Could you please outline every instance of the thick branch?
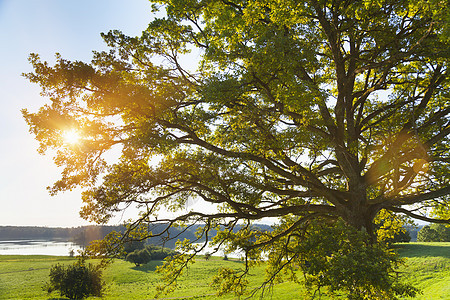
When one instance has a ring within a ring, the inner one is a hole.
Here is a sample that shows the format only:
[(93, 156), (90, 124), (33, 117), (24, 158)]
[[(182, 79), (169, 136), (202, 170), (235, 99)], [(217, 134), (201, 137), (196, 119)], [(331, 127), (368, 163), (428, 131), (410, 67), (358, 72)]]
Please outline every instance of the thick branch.
[(386, 203), (391, 206), (394, 205), (408, 205), (417, 203), (437, 198), (448, 195), (450, 194), (450, 186), (448, 186), (438, 190), (426, 193), (424, 193), (416, 195), (411, 195), (401, 196), (388, 201)]
[(416, 219), (428, 222), (435, 223), (450, 224), (450, 219), (435, 219), (426, 217), (421, 215), (415, 214), (408, 210), (403, 208), (395, 207), (387, 207), (385, 208), (394, 212), (401, 213), (402, 213)]

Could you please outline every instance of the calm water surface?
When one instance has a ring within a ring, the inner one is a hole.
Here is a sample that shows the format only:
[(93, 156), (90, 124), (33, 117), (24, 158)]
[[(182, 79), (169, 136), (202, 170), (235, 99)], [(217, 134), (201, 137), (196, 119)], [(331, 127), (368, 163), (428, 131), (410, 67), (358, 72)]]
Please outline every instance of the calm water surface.
[[(7, 241), (0, 241), (0, 255), (44, 255), (65, 256), (69, 256), (69, 252), (73, 249), (76, 255), (77, 251), (82, 249), (79, 245), (66, 241), (33, 240), (11, 240)], [(240, 258), (244, 253), (238, 251), (237, 252), (227, 253), (227, 256), (231, 258)], [(199, 254), (213, 253), (215, 247), (208, 245)], [(225, 253), (221, 250), (213, 254), (215, 256), (224, 256)], [(204, 245), (202, 244), (196, 244), (198, 248)]]
[(69, 256), (69, 252), (73, 249), (76, 255), (78, 250), (82, 249), (81, 247), (71, 242), (65, 241), (33, 240), (13, 240), (11, 241), (0, 241), (0, 255), (46, 255), (65, 256)]

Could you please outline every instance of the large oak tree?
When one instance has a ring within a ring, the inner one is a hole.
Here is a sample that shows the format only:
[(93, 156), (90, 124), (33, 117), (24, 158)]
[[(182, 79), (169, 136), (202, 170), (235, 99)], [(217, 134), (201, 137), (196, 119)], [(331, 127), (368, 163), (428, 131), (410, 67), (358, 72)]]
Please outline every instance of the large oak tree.
[[(307, 1), (217, 0), (179, 1), (161, 0), (154, 6), (164, 17), (154, 19), (140, 37), (129, 37), (117, 30), (102, 35), (111, 50), (107, 52), (94, 52), (92, 63), (66, 61), (58, 55), (56, 64), (50, 66), (34, 54), (29, 57), (35, 71), (25, 75), (30, 81), (40, 84), (43, 92), (52, 101), (34, 114), (24, 110), (24, 115), (43, 152), (54, 147), (56, 164), (64, 167), (61, 179), (50, 189), (52, 193), (84, 186), (82, 217), (101, 224), (130, 206), (138, 205), (142, 212), (131, 227), (162, 221), (170, 225), (204, 223), (199, 235), (210, 240), (209, 228), (221, 229), (214, 242), (246, 251), (248, 261), (260, 259), (263, 250), (272, 260), (271, 281), (284, 268), (301, 265), (312, 275), (318, 275), (300, 253), (314, 256), (304, 242), (313, 237), (328, 245), (339, 239), (339, 232), (346, 232), (347, 238), (361, 253), (377, 240), (376, 228), (400, 215), (431, 222), (449, 223), (450, 185), (450, 121), (448, 20), (450, 15), (444, 1), (365, 1), (313, 0)], [(272, 232), (260, 232), (248, 224), (271, 217), (278, 218), (279, 226)], [(214, 204), (217, 210), (188, 209), (193, 200)], [(110, 164), (103, 158), (110, 150), (121, 151), (120, 160)], [(78, 143), (68, 143), (68, 131), (79, 133)], [(172, 211), (168, 218), (157, 218), (158, 211)], [(343, 251), (342, 245), (322, 253), (324, 258), (335, 250)], [(330, 285), (337, 289), (333, 282), (315, 281), (319, 285)], [(377, 253), (374, 249), (360, 257), (369, 258)]]

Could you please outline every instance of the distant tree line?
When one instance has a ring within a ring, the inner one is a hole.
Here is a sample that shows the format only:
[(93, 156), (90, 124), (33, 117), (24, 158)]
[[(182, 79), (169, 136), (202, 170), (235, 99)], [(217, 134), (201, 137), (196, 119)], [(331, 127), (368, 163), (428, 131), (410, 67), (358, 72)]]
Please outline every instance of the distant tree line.
[(75, 236), (85, 229), (81, 227), (71, 228), (60, 228), (40, 227), (36, 227), (29, 226), (25, 227), (19, 226), (0, 226), (0, 240), (13, 240), (36, 239), (44, 239), (48, 240), (57, 239), (61, 239), (68, 240), (71, 236)]
[(404, 226), (404, 227), (406, 231), (406, 235), (407, 233), (410, 237), (411, 238), (410, 241), (415, 242), (417, 241), (417, 237), (418, 233), (424, 225), (414, 226), (416, 225), (408, 225)]
[(26, 226), (0, 226), (0, 240), (25, 240), (29, 239), (36, 240), (60, 240), (71, 241), (83, 246), (85, 246), (94, 240), (104, 238), (109, 233), (113, 231), (122, 231), (126, 228), (122, 226), (82, 226), (69, 228)]
[[(95, 225), (93, 226), (83, 226), (68, 228), (42, 227), (34, 226), (0, 226), (0, 240), (17, 240), (32, 239), (55, 240), (62, 240), (71, 241), (81, 246), (87, 246), (91, 241), (104, 238), (109, 233), (113, 231), (124, 232), (125, 226), (117, 226)], [(445, 233), (449, 231), (450, 229), (441, 224), (435, 224), (428, 226), (405, 226), (405, 232), (398, 233), (391, 242), (428, 241), (438, 241), (439, 238), (442, 241), (450, 241)], [(164, 246), (170, 248), (175, 248), (175, 243), (177, 239), (181, 240), (185, 239), (196, 240), (195, 232), (200, 225), (196, 225), (185, 229), (179, 228), (170, 228), (169, 233), (169, 237), (177, 237), (173, 239), (169, 239), (160, 237), (155, 237), (148, 239), (146, 243)], [(141, 246), (138, 241), (134, 241), (125, 244), (125, 251), (129, 253), (137, 249), (141, 249), (145, 243), (143, 241)], [(149, 229), (154, 233), (158, 233), (166, 229), (167, 223), (153, 224)], [(269, 225), (258, 224), (257, 226), (265, 230), (272, 230)], [(422, 231), (420, 238), (418, 236), (420, 231)]]
[[(71, 241), (81, 246), (85, 246), (94, 240), (103, 238), (112, 231), (125, 232), (125, 226), (117, 226), (95, 225), (93, 226), (83, 226), (68, 228), (42, 227), (34, 226), (0, 226), (0, 240), (17, 240), (32, 239), (55, 240), (62, 240)], [(405, 226), (405, 231), (397, 233), (391, 242), (428, 241), (450, 241), (450, 228), (446, 227), (442, 224), (434, 224), (423, 226)], [(197, 225), (187, 228), (170, 228), (169, 233), (169, 237), (177, 237), (173, 239), (158, 237), (151, 238), (146, 241), (134, 241), (125, 244), (125, 252), (130, 253), (137, 249), (142, 249), (147, 244), (161, 245), (170, 248), (175, 248), (175, 243), (177, 239), (181, 240), (185, 239), (196, 240), (195, 232), (201, 225)], [(149, 229), (154, 233), (158, 233), (166, 229), (167, 223), (153, 224)], [(272, 230), (269, 225), (258, 224), (257, 226), (265, 230)]]
[[(62, 240), (71, 241), (81, 246), (86, 246), (94, 240), (102, 239), (112, 231), (125, 232), (125, 226), (116, 226), (96, 225), (94, 226), (84, 226), (68, 228), (62, 228), (22, 226), (0, 226), (0, 240), (23, 240), (27, 239), (44, 240)], [(155, 236), (146, 240), (145, 244), (151, 244), (158, 245), (174, 249), (177, 239), (181, 240), (188, 239), (192, 241), (196, 239), (195, 231), (202, 225), (195, 225), (185, 228), (170, 228), (164, 237)], [(167, 226), (164, 222), (157, 224), (153, 224), (148, 228), (153, 234), (157, 234), (165, 230)], [(134, 241), (125, 244), (125, 251), (129, 253), (141, 247), (138, 241)], [(272, 230), (271, 226), (259, 224), (257, 226), (264, 230)], [(215, 236), (215, 231), (210, 232)], [(202, 242), (202, 239), (197, 242)], [(238, 225), (236, 230), (238, 230)]]

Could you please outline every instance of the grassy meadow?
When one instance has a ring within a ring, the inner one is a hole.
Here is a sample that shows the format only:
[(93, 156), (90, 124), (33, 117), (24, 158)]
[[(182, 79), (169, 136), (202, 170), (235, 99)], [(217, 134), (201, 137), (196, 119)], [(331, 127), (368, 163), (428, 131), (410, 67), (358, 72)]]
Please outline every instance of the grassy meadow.
[[(402, 257), (406, 258), (406, 265), (399, 270), (399, 274), (405, 280), (413, 283), (422, 290), (423, 294), (415, 298), (420, 300), (431, 299), (450, 299), (450, 243), (410, 243), (397, 246)], [(71, 263), (76, 259), (67, 257), (5, 255), (0, 257), (0, 299), (61, 299), (57, 293), (48, 294), (41, 288), (48, 279), (49, 269), (55, 263)], [(117, 260), (104, 271), (104, 279), (107, 284), (106, 292), (103, 299), (153, 299), (155, 294), (155, 287), (160, 281), (159, 275), (154, 272), (157, 265), (162, 263), (155, 261), (140, 267), (136, 267), (132, 264), (121, 260)], [(218, 299), (213, 288), (209, 284), (217, 269), (222, 266), (237, 268), (243, 263), (236, 260), (230, 260), (226, 261), (219, 257), (214, 257), (207, 261), (200, 257), (179, 280), (177, 289), (173, 293), (161, 297), (161, 299)], [(308, 299), (308, 293), (302, 286), (291, 282), (285, 282), (276, 285), (264, 298), (269, 299)], [(264, 265), (252, 270), (252, 274), (249, 279), (251, 288), (256, 288), (261, 284), (264, 273)], [(221, 299), (236, 299), (235, 295), (227, 295)], [(338, 299), (341, 297), (329, 297), (325, 295), (319, 299)], [(260, 294), (256, 293), (254, 299), (259, 299)], [(94, 296), (88, 299), (96, 299)]]
[(399, 254), (406, 259), (406, 264), (399, 270), (404, 278), (422, 290), (423, 294), (413, 299), (424, 300), (450, 299), (450, 243), (409, 243), (407, 244), (402, 244), (399, 250)]

